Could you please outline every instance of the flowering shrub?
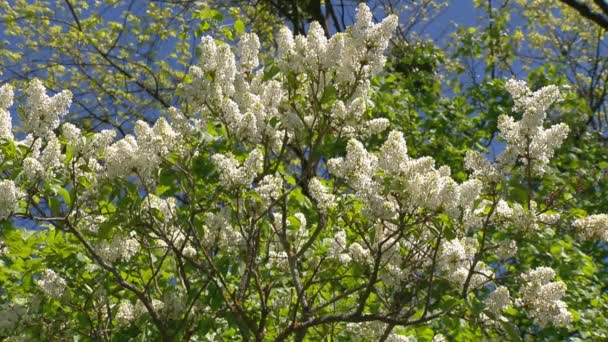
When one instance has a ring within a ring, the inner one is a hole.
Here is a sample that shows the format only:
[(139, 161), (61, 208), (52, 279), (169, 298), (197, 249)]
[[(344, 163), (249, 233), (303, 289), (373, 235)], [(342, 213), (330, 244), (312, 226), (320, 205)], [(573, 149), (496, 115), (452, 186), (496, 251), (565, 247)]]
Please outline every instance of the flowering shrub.
[[(518, 261), (518, 241), (532, 243), (557, 227), (568, 227), (583, 239), (606, 239), (608, 216), (600, 214), (573, 221), (535, 197), (534, 184), (551, 168), (550, 160), (569, 131), (565, 124), (543, 128), (547, 111), (560, 97), (558, 88), (551, 85), (534, 92), (522, 81), (506, 82), (520, 119), (504, 114), (497, 125), (507, 146), (494, 163), (478, 152), (469, 151), (464, 162), (471, 175), (461, 184), (452, 178), (449, 167), (436, 165), (432, 157), (410, 157), (404, 135), (386, 119), (372, 117), (371, 79), (384, 68), (384, 52), (398, 20), (392, 16), (374, 25), (370, 9), (360, 4), (355, 25), (327, 40), (319, 23), (312, 23), (307, 36), (294, 36), (286, 27), (279, 32), (276, 59), (260, 67), (260, 44), (256, 34), (244, 34), (236, 47), (205, 37), (200, 44), (200, 62), (190, 70), (180, 92), (185, 101), (181, 109), (172, 108), (152, 126), (137, 121), (133, 133), (117, 140), (115, 131), (84, 132), (69, 123), (59, 124), (69, 107), (72, 95), (67, 90), (51, 97), (37, 79), (26, 89), (27, 102), (19, 111), (24, 139), (13, 133), (10, 112), (14, 93), (8, 84), (0, 88), (1, 180), (0, 216), (3, 220), (0, 335), (29, 338), (61, 339), (78, 335), (101, 339), (138, 337), (163, 340), (283, 340), (288, 339), (445, 340), (446, 327), (460, 321), (488, 337), (507, 332), (513, 339), (520, 338), (513, 321), (531, 318), (538, 328), (567, 325), (574, 318), (565, 301), (567, 288), (552, 268), (531, 264), (527, 273), (514, 274), (509, 267)], [(507, 199), (515, 184), (524, 186), (526, 197), (521, 203)]]

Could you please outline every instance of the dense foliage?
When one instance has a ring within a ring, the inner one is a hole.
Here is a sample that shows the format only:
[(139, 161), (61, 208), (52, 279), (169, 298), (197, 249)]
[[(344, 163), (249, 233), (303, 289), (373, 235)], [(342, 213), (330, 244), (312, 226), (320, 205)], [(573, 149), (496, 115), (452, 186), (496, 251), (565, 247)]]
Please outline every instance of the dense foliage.
[[(50, 49), (48, 74), (27, 66), (17, 93), (7, 84), (0, 88), (1, 191), (0, 206), (0, 335), (11, 339), (59, 340), (76, 337), (105, 340), (359, 340), (424, 341), (495, 339), (506, 334), (512, 340), (606, 338), (606, 244), (608, 228), (604, 154), (605, 78), (602, 50), (604, 30), (577, 23), (577, 12), (562, 5), (560, 17), (534, 1), (518, 1), (510, 11), (487, 6), (488, 26), (462, 30), (445, 53), (433, 44), (407, 35), (410, 23), (391, 15), (376, 25), (367, 6), (359, 5), (353, 25), (337, 25), (333, 36), (327, 23), (296, 24), (297, 36), (288, 27), (275, 29), (276, 13), (246, 8), (229, 27), (218, 25), (224, 14), (198, 2), (175, 5), (187, 14), (167, 23), (171, 10), (150, 3), (144, 22), (126, 13), (124, 22), (104, 26), (103, 16), (67, 1), (68, 6), (43, 24), (66, 35), (51, 34), (38, 43)], [(42, 5), (16, 1), (3, 15), (14, 35), (24, 39), (29, 49), (39, 51), (32, 33), (47, 30), (37, 22), (52, 11)], [(166, 63), (153, 52), (159, 41), (175, 43), (174, 62)], [(582, 49), (573, 51), (560, 46), (572, 32), (584, 32)], [(468, 83), (467, 60), (482, 60), (482, 79)], [(529, 84), (509, 78), (514, 61), (529, 72)], [(531, 20), (525, 28), (510, 28), (510, 14), (518, 11)], [(259, 35), (244, 32), (245, 22), (255, 29), (272, 17)], [(17, 63), (24, 57), (3, 49), (1, 57)], [(201, 43), (190, 53), (189, 34)], [(523, 40), (523, 32), (550, 32)], [(528, 64), (522, 53), (541, 56)], [(430, 0), (419, 8), (441, 8)], [(14, 25), (29, 16), (31, 26)], [(124, 39), (123, 32), (131, 32), (138, 40)], [(441, 94), (447, 84), (451, 89), (449, 97)], [(487, 157), (488, 146), (500, 151)], [(112, 7), (120, 1), (95, 3)], [(10, 75), (20, 75), (7, 63)]]

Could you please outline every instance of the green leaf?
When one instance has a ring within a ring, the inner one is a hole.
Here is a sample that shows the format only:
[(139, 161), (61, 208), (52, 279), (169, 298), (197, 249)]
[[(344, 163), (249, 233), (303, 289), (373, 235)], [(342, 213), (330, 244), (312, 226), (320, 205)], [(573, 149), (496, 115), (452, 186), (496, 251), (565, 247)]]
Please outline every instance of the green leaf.
[(264, 81), (267, 81), (271, 79), (280, 72), (280, 69), (274, 65), (271, 65), (268, 69), (267, 67), (264, 73)]
[(511, 342), (512, 341), (522, 341), (519, 330), (513, 323), (506, 321), (498, 320), (509, 337)]
[(71, 206), (72, 204), (70, 193), (64, 188), (60, 188), (58, 191), (59, 195), (61, 195), (64, 200), (66, 204), (66, 205)]
[(61, 206), (60, 202), (57, 198), (53, 197), (49, 199), (49, 206), (53, 215), (56, 216), (60, 216), (61, 214)]
[(324, 90), (320, 101), (322, 105), (324, 105), (331, 104), (336, 98), (336, 94), (337, 94), (335, 86), (331, 84), (324, 88)]
[(234, 26), (235, 31), (237, 34), (241, 34), (241, 33), (245, 32), (245, 24), (239, 19), (235, 21)]

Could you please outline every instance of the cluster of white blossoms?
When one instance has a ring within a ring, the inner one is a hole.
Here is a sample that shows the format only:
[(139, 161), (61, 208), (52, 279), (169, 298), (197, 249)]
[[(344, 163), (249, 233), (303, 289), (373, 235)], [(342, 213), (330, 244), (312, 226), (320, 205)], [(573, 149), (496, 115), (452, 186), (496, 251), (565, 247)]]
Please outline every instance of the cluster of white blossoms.
[(535, 92), (531, 91), (524, 81), (509, 80), (505, 86), (513, 98), (516, 111), (523, 111), (522, 119), (516, 122), (513, 117), (502, 115), (498, 118), (498, 127), (503, 137), (508, 143), (506, 148), (497, 160), (504, 166), (512, 166), (518, 159), (526, 166), (529, 162), (535, 174), (543, 174), (548, 163), (557, 148), (559, 148), (569, 132), (569, 127), (563, 123), (554, 125), (547, 129), (543, 127), (547, 111), (552, 104), (560, 99), (559, 87), (553, 86), (546, 86)]
[[(158, 299), (152, 299), (151, 303), (155, 311), (156, 311), (163, 315), (172, 319), (179, 319), (179, 315), (184, 312), (185, 307), (185, 303), (182, 297), (178, 296), (173, 292), (164, 296), (162, 301)], [(127, 326), (144, 314), (147, 310), (141, 301), (137, 301), (137, 304), (133, 305), (129, 300), (121, 300), (115, 307), (116, 311), (114, 317), (120, 326)]]
[(504, 286), (499, 286), (486, 298), (485, 303), (488, 310), (498, 317), (501, 317), (503, 310), (512, 306), (512, 302), (508, 288)]
[[(367, 120), (365, 114), (369, 105), (370, 79), (381, 70), (385, 62), (384, 52), (397, 25), (397, 18), (391, 15), (379, 24), (372, 23), (372, 13), (366, 5), (362, 4), (357, 9), (356, 23), (351, 29), (327, 39), (319, 23), (312, 23), (307, 36), (300, 35), (294, 36), (286, 26), (277, 34), (278, 50), (273, 66), (269, 68), (260, 68), (259, 56), (260, 44), (256, 33), (244, 34), (237, 46), (236, 55), (227, 44), (217, 43), (210, 37), (204, 37), (200, 43), (201, 58), (198, 65), (191, 67), (188, 74), (190, 81), (181, 87), (192, 108), (191, 117), (201, 117), (192, 124), (201, 127), (210, 118), (218, 119), (223, 123), (230, 134), (245, 142), (257, 143), (268, 141), (277, 152), (284, 143), (307, 134), (321, 125), (331, 127), (342, 135), (369, 135), (384, 131), (389, 125), (388, 120), (382, 118)], [(331, 97), (331, 104), (323, 108), (314, 104)], [(293, 98), (302, 98), (306, 100), (293, 102)]]
[(106, 151), (106, 174), (110, 177), (127, 176), (134, 172), (143, 176), (147, 176), (157, 169), (167, 155), (179, 145), (180, 134), (174, 130), (164, 118), (159, 118), (152, 128), (146, 123), (142, 121), (138, 121), (135, 125), (135, 133), (137, 137), (129, 135), (109, 146)]
[(127, 261), (138, 252), (140, 244), (136, 239), (129, 237), (125, 237), (117, 234), (112, 237), (111, 242), (105, 241), (100, 241), (96, 244), (95, 249), (96, 253), (106, 262), (113, 263), (119, 260)]
[[(144, 219), (148, 221), (156, 228), (154, 232), (150, 233), (150, 237), (154, 238), (158, 247), (164, 248), (168, 248), (172, 247), (181, 250), (181, 254), (188, 257), (194, 256), (196, 251), (191, 244), (189, 236), (185, 232), (176, 222), (177, 214), (177, 201), (175, 197), (161, 198), (153, 194), (148, 194), (143, 200), (141, 206), (141, 211)], [(162, 217), (157, 216), (161, 213)]]
[(281, 29), (277, 37), (279, 57), (282, 59), (280, 65), (284, 71), (304, 72), (306, 70), (321, 70), (335, 75), (337, 81), (343, 85), (356, 82), (362, 79), (367, 79), (381, 71), (385, 62), (384, 50), (388, 47), (389, 40), (398, 24), (398, 18), (393, 15), (388, 16), (380, 23), (374, 25), (372, 11), (362, 2), (358, 7), (354, 25), (343, 33), (338, 33), (327, 39), (320, 23), (312, 23), (309, 30), (308, 37), (300, 36), (293, 36), (288, 28)]
[(7, 109), (12, 106), (14, 94), (13, 89), (10, 85), (7, 84), (0, 87), (0, 138), (9, 139), (13, 139), (12, 126), (12, 119), (10, 114)]
[(40, 80), (34, 78), (25, 91), (27, 95), (27, 99), (24, 117), (22, 119), (22, 127), (24, 131), (38, 137), (43, 137), (49, 134), (52, 134), (52, 130), (58, 127), (62, 118), (68, 113), (68, 109), (72, 100), (72, 92), (65, 90), (51, 97), (46, 94), (46, 89)]
[[(348, 323), (346, 326), (346, 331), (350, 340), (359, 342), (366, 341), (379, 341), (385, 332), (387, 324), (380, 322), (364, 322), (362, 323)], [(417, 338), (412, 335), (403, 335), (396, 333), (394, 330), (383, 340), (389, 342), (416, 342)]]
[(548, 267), (539, 267), (521, 275), (525, 283), (521, 291), (521, 298), (517, 303), (527, 307), (529, 315), (541, 326), (545, 326), (550, 323), (557, 326), (562, 326), (568, 324), (572, 319), (572, 315), (568, 310), (565, 302), (561, 300), (566, 291), (566, 285), (561, 281), (552, 281), (555, 277), (555, 271)]
[(25, 196), (25, 193), (16, 187), (15, 183), (11, 180), (0, 180), (0, 192), (3, 196), (0, 196), (0, 219), (5, 219), (18, 208), (19, 201)]
[(328, 160), (328, 168), (331, 173), (346, 180), (349, 186), (355, 190), (357, 198), (363, 202), (367, 211), (375, 217), (386, 219), (394, 218), (399, 208), (403, 211), (419, 207), (435, 210), (443, 208), (454, 218), (459, 218), (463, 215), (468, 226), (474, 226), (480, 222), (475, 217), (475, 201), (479, 196), (482, 186), (481, 180), (473, 179), (459, 184), (450, 177), (450, 168), (443, 166), (436, 170), (434, 160), (430, 157), (410, 158), (407, 153), (406, 143), (402, 133), (397, 131), (392, 131), (381, 148), (377, 156), (367, 151), (361, 142), (352, 138), (348, 143), (346, 150), (346, 157), (335, 158)]
[(130, 301), (124, 300), (119, 303), (118, 308), (115, 315), (115, 318), (119, 324), (125, 326), (129, 324), (136, 318), (135, 307)]
[(54, 271), (51, 269), (46, 269), (41, 273), (39, 278), (36, 283), (41, 290), (49, 297), (54, 299), (58, 299), (63, 296), (64, 291), (67, 284), (65, 280), (61, 277)]
[(278, 199), (281, 194), (281, 190), (283, 187), (283, 179), (278, 175), (266, 175), (262, 179), (257, 186), (255, 190), (260, 196), (265, 207), (269, 206), (274, 201)]
[(479, 179), (489, 183), (496, 182), (501, 178), (496, 167), (484, 156), (480, 153), (476, 151), (472, 150), (468, 150), (465, 155), (464, 164), (465, 169), (472, 171), (469, 178), (475, 179)]
[(245, 160), (242, 165), (231, 155), (217, 154), (212, 155), (212, 159), (219, 171), (220, 180), (225, 187), (233, 189), (236, 188), (249, 187), (260, 169), (263, 167), (263, 155), (261, 151), (257, 149), (254, 149)]
[(572, 224), (580, 237), (585, 240), (601, 240), (608, 241), (608, 214), (599, 214), (595, 215), (591, 215), (584, 218), (578, 219)]
[(338, 261), (342, 264), (347, 264), (353, 259), (348, 252), (348, 248), (347, 244), (346, 233), (344, 230), (339, 230), (330, 238), (326, 238), (323, 242), (323, 244), (328, 246), (327, 254), (328, 258), (333, 259)]
[(232, 255), (239, 252), (245, 245), (245, 239), (242, 234), (236, 231), (230, 222), (230, 212), (225, 208), (218, 213), (207, 213), (205, 218), (204, 233), (202, 240), (202, 244), (207, 248), (217, 247), (223, 253), (227, 255)]
[(312, 198), (316, 201), (316, 205), (322, 212), (326, 212), (337, 205), (335, 195), (328, 192), (328, 191), (318, 178), (314, 178), (309, 181), (308, 186), (309, 191)]
[[(510, 205), (505, 201), (501, 199), (496, 204), (494, 212), (490, 217), (491, 221), (504, 226), (509, 224), (518, 231), (525, 232), (531, 232), (538, 231), (541, 226), (548, 226), (556, 224), (560, 219), (560, 213), (544, 212), (540, 212), (538, 209), (538, 204), (534, 201), (530, 201), (530, 208), (526, 209), (520, 204), (515, 202)], [(478, 205), (481, 207), (486, 207), (491, 206), (491, 201), (484, 200)]]
[[(68, 91), (64, 91), (52, 97), (46, 96), (46, 90), (39, 79), (34, 79), (29, 84), (25, 92), (27, 96), (27, 101), (23, 111), (23, 117), (21, 118), (22, 128), (28, 135), (21, 141), (16, 142), (27, 148), (29, 155), (24, 156), (23, 165), (23, 173), (26, 179), (34, 182), (48, 176), (52, 176), (56, 170), (61, 168), (64, 157), (61, 152), (61, 143), (53, 131), (59, 126), (61, 118), (67, 114), (72, 94)], [(0, 88), (0, 139), (13, 140), (12, 121), (8, 108), (12, 106), (14, 93), (10, 86), (6, 85)]]
[[(285, 227), (284, 225), (283, 214), (275, 212), (273, 215), (272, 227), (277, 236), (269, 242), (269, 251), (270, 267), (288, 271), (288, 256), (286, 250), (287, 247), (292, 254), (299, 250), (303, 244), (308, 234), (307, 220), (305, 215), (301, 212), (297, 212), (292, 216), (285, 218)], [(288, 245), (286, 246), (282, 243), (280, 237), (282, 234)]]
[(470, 275), (469, 284), (470, 288), (476, 288), (485, 284), (493, 279), (493, 272), (483, 261), (478, 261), (472, 270), (476, 253), (478, 252), (479, 244), (476, 238), (465, 237), (461, 239), (455, 239), (445, 242), (442, 246), (439, 255), (438, 265), (441, 270), (445, 272), (446, 278), (461, 286), (465, 284)]
[[(105, 168), (105, 174), (110, 177), (127, 176), (135, 172), (143, 176), (148, 176), (157, 168), (165, 157), (178, 146), (181, 136), (164, 118), (160, 118), (152, 128), (140, 120), (135, 126), (136, 137), (129, 135), (112, 144), (116, 135), (115, 130), (106, 130), (90, 135), (83, 134), (81, 130), (69, 123), (63, 124), (61, 131), (67, 145), (80, 157), (76, 166), (80, 169), (84, 167), (97, 171)], [(27, 99), (22, 120), (22, 128), (28, 135), (17, 143), (27, 148), (27, 153), (23, 159), (23, 172), (25, 179), (34, 184), (42, 180), (48, 179), (65, 170), (64, 162), (67, 156), (62, 153), (62, 143), (55, 133), (63, 116), (67, 114), (71, 101), (71, 93), (67, 91), (49, 97), (41, 81), (34, 79), (30, 83), (25, 92)], [(0, 138), (13, 139), (11, 117), (8, 109), (12, 104), (13, 92), (11, 86), (3, 86), (0, 90)], [(95, 185), (97, 177), (91, 177), (87, 172), (81, 172)]]
[(148, 194), (142, 202), (142, 211), (147, 212), (153, 209), (158, 210), (163, 216), (163, 223), (168, 223), (176, 217), (177, 213), (177, 203), (175, 198), (171, 197), (164, 199), (157, 196), (153, 194)]

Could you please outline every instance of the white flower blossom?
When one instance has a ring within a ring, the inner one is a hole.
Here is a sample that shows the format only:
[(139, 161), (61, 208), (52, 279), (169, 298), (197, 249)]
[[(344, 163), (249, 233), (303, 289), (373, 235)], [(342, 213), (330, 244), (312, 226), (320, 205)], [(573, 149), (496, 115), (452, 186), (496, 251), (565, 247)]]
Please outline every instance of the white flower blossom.
[(46, 96), (46, 90), (41, 81), (37, 79), (33, 79), (25, 91), (27, 95), (27, 99), (24, 116), (22, 122), (22, 126), (25, 132), (30, 133), (36, 136), (41, 137), (45, 136), (60, 125), (60, 120), (68, 113), (68, 108), (71, 104), (72, 96), (71, 92), (65, 90), (52, 97)]
[(546, 112), (552, 104), (560, 99), (559, 90), (556, 86), (547, 86), (535, 92), (531, 91), (523, 81), (509, 80), (505, 87), (511, 94), (515, 103), (515, 110), (523, 111), (523, 118), (517, 122), (510, 116), (502, 115), (498, 119), (498, 126), (503, 138), (508, 142), (505, 150), (498, 158), (499, 162), (505, 167), (512, 165), (518, 158), (526, 165), (530, 163), (536, 175), (543, 174), (556, 149), (560, 147), (569, 132), (569, 127), (562, 122), (547, 129), (542, 128), (546, 116)]
[(121, 326), (125, 326), (129, 324), (136, 318), (134, 305), (128, 301), (124, 300), (119, 303), (115, 318)]
[(491, 164), (489, 160), (480, 153), (471, 149), (466, 152), (464, 163), (465, 161), (465, 169), (473, 171), (471, 178), (478, 178), (490, 181), (494, 181), (498, 178), (498, 173), (494, 165)]
[(445, 342), (447, 341), (446, 337), (442, 334), (438, 333), (440, 334), (435, 334), (433, 337), (432, 342)]
[(23, 171), (27, 179), (31, 182), (35, 182), (41, 179), (45, 176), (45, 170), (41, 163), (37, 159), (30, 157), (26, 157), (23, 161)]
[(228, 211), (225, 210), (218, 213), (207, 213), (205, 221), (205, 233), (202, 240), (203, 245), (207, 248), (216, 247), (224, 253), (230, 255), (236, 253), (245, 246), (245, 238), (231, 226)]
[(521, 275), (525, 283), (521, 291), (523, 304), (527, 307), (530, 317), (536, 321), (542, 328), (550, 323), (557, 326), (562, 326), (568, 324), (572, 319), (572, 315), (567, 309), (566, 303), (560, 299), (565, 295), (566, 285), (561, 281), (556, 282), (552, 281), (555, 276), (554, 270), (548, 267), (539, 267)]
[(258, 171), (263, 165), (263, 155), (261, 151), (256, 149), (252, 151), (242, 165), (231, 155), (215, 154), (211, 157), (220, 173), (220, 180), (226, 187), (230, 188), (249, 187)]
[(346, 234), (344, 230), (340, 230), (334, 234), (333, 238), (328, 238), (324, 239), (323, 243), (329, 245), (328, 253), (328, 257), (338, 261), (342, 264), (348, 264), (352, 259), (348, 253), (348, 249), (346, 243)]
[(12, 126), (12, 119), (10, 114), (7, 109), (12, 106), (14, 94), (13, 89), (9, 84), (0, 87), (0, 138), (5, 139), (13, 139)]
[(70, 145), (76, 148), (80, 148), (82, 136), (82, 131), (71, 123), (64, 123), (61, 127), (62, 131), (62, 135), (67, 141)]
[(152, 209), (156, 209), (162, 214), (164, 219), (164, 223), (168, 223), (176, 217), (177, 213), (176, 211), (177, 207), (176, 199), (174, 197), (170, 197), (165, 199), (159, 197), (153, 194), (148, 194), (142, 203), (142, 210), (147, 211)]
[(492, 291), (486, 300), (485, 303), (489, 311), (493, 313), (498, 317), (502, 316), (502, 311), (512, 305), (512, 303), (509, 291), (506, 287), (502, 286), (498, 286), (493, 292)]
[(137, 164), (139, 149), (136, 139), (131, 135), (127, 135), (127, 136), (108, 147), (106, 151), (106, 161), (105, 165), (106, 169), (106, 173), (108, 177), (128, 176), (133, 171)]
[(318, 178), (312, 178), (308, 184), (308, 188), (311, 196), (316, 202), (317, 207), (323, 212), (327, 212), (329, 209), (333, 208), (337, 205), (336, 201), (336, 197), (332, 194), (328, 193), (327, 189), (326, 189)]
[(387, 139), (381, 147), (379, 155), (379, 165), (382, 170), (391, 174), (397, 174), (405, 167), (405, 163), (409, 160), (406, 143), (402, 132), (396, 131), (391, 131), (389, 134)]
[(596, 215), (591, 215), (584, 218), (577, 219), (573, 224), (574, 227), (580, 238), (584, 240), (588, 240), (597, 239), (601, 240), (608, 241), (608, 214), (598, 214)]
[(67, 282), (51, 269), (47, 269), (41, 272), (40, 278), (39, 278), (36, 283), (41, 290), (49, 297), (53, 299), (58, 299), (62, 297), (66, 286)]
[(281, 177), (277, 175), (266, 175), (260, 182), (256, 188), (256, 192), (260, 195), (265, 206), (269, 205), (275, 200), (279, 198), (283, 185), (283, 181)]
[(57, 137), (53, 134), (49, 133), (50, 136), (47, 143), (46, 147), (42, 150), (40, 158), (40, 163), (44, 169), (49, 170), (54, 170), (58, 169), (62, 167), (65, 156), (61, 152), (61, 145)]
[(443, 243), (439, 253), (439, 268), (445, 272), (447, 278), (460, 286), (464, 285), (471, 271), (472, 273), (469, 282), (470, 288), (476, 288), (482, 285), (492, 277), (493, 272), (484, 262), (476, 262), (474, 270), (471, 270), (475, 256), (478, 250), (478, 241), (474, 238), (465, 237), (461, 239), (454, 239)]
[(242, 71), (246, 72), (250, 72), (254, 69), (259, 65), (259, 61), (258, 56), (260, 48), (260, 43), (257, 34), (253, 33), (246, 33), (242, 35), (238, 45), (240, 60), (240, 67)]
[[(367, 341), (379, 341), (386, 330), (387, 325), (381, 322), (371, 321), (373, 322), (349, 323), (346, 326), (346, 330), (349, 340), (358, 342)], [(386, 342), (416, 342), (417, 338), (412, 335), (407, 336), (399, 334), (393, 330), (386, 338)]]
[(350, 245), (348, 249), (349, 253), (354, 261), (358, 263), (363, 265), (368, 264), (371, 260), (371, 254), (369, 250), (361, 245), (360, 243), (355, 242)]
[(503, 240), (499, 242), (497, 251), (496, 252), (497, 256), (502, 259), (506, 259), (512, 257), (516, 255), (518, 249), (516, 241), (512, 240)]
[(3, 196), (0, 196), (0, 220), (5, 219), (13, 212), (17, 209), (20, 200), (25, 194), (20, 189), (16, 187), (15, 183), (11, 180), (0, 180), (0, 192)]
[(139, 249), (139, 242), (135, 239), (121, 236), (117, 234), (112, 239), (110, 242), (104, 241), (98, 242), (95, 248), (97, 254), (105, 261), (113, 263), (119, 260), (129, 261), (132, 256), (136, 254)]

